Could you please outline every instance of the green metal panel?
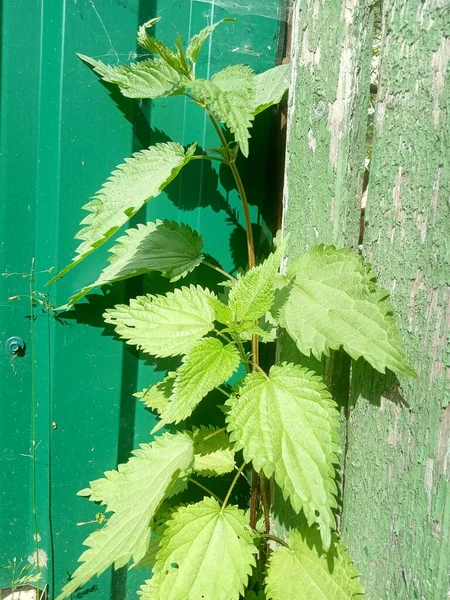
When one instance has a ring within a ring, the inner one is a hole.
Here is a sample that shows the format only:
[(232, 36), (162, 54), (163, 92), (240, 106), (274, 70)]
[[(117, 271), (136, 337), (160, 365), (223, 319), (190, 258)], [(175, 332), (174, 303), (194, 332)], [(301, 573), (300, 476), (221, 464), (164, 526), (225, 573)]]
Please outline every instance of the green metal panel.
[[(30, 447), (35, 423), (37, 528), (50, 595), (59, 590), (75, 567), (83, 541), (96, 524), (76, 525), (94, 519), (96, 507), (75, 495), (78, 490), (127, 457), (132, 449), (148, 438), (154, 417), (135, 404), (132, 393), (161, 378), (166, 363), (151, 364), (114, 339), (112, 329), (104, 325), (101, 316), (105, 308), (145, 290), (160, 290), (164, 284), (155, 276), (114, 285), (108, 290), (95, 290), (78, 306), (58, 320), (40, 304), (30, 307), (30, 276), (33, 258), (35, 275), (32, 294), (49, 293), (49, 302), (60, 305), (104, 266), (107, 250), (89, 258), (49, 290), (45, 288), (49, 268), (60, 268), (69, 262), (76, 246), (74, 239), (82, 214), (80, 207), (96, 191), (117, 164), (138, 149), (168, 138), (186, 144), (198, 140), (206, 148), (218, 143), (199, 109), (179, 98), (140, 104), (113, 94), (74, 56), (77, 51), (114, 64), (135, 57), (134, 38), (138, 24), (157, 15), (163, 17), (156, 34), (171, 44), (178, 31), (185, 39), (206, 25), (226, 16), (237, 16), (239, 21), (216, 31), (213, 44), (204, 50), (200, 73), (206, 75), (231, 63), (248, 63), (258, 72), (276, 64), (281, 11), (279, 1), (235, 3), (207, 1), (69, 0), (3, 0), (1, 12), (2, 58), (1, 83), (1, 177), (0, 274), (12, 274), (0, 277), (1, 433), (2, 454), (0, 497), (0, 586), (10, 584), (9, 559), (28, 560), (35, 550), (33, 512), (33, 464)], [(237, 224), (230, 221), (239, 207), (237, 195), (226, 175), (196, 161), (185, 170), (179, 180), (137, 216), (142, 221), (165, 216), (189, 223), (204, 235), (206, 249), (231, 271), (243, 260), (243, 217), (239, 214)], [(267, 204), (276, 187), (274, 170), (270, 168), (270, 141), (267, 136), (271, 115), (260, 116), (253, 132), (259, 157), (250, 160), (246, 169), (253, 220), (259, 225), (261, 245), (270, 235), (270, 211)], [(123, 570), (106, 574), (81, 591), (91, 597), (121, 599), (132, 595), (142, 574)], [(14, 358), (5, 351), (5, 341), (12, 335), (23, 337), (27, 345), (25, 356)]]

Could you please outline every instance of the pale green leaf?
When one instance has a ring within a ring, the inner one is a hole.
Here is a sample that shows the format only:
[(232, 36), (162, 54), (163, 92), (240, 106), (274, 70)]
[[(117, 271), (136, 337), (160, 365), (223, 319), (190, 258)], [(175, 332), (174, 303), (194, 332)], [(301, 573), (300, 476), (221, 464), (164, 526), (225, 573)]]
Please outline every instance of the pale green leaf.
[(208, 300), (211, 292), (198, 286), (190, 286), (177, 289), (164, 295), (150, 295), (142, 296), (130, 300), (130, 305), (116, 305), (114, 309), (107, 310), (104, 315), (105, 321), (114, 325), (117, 333), (121, 337), (129, 344), (134, 345), (146, 352), (157, 357), (168, 357), (187, 353), (213, 328), (214, 312)]
[(300, 366), (288, 364), (271, 367), (269, 377), (257, 371), (246, 377), (238, 395), (225, 402), (230, 408), (227, 420), (231, 438), (236, 444), (236, 449), (243, 449), (246, 462), (252, 461), (254, 467), (258, 472), (262, 470), (268, 478), (273, 475), (297, 514), (302, 508), (309, 524), (318, 522), (326, 549), (330, 544), (330, 530), (335, 524), (332, 508), (336, 507), (333, 463), (337, 463), (338, 443), (338, 410), (320, 377)]
[(148, 59), (127, 65), (107, 65), (100, 61), (78, 53), (78, 57), (84, 62), (92, 66), (94, 70), (104, 81), (118, 85), (123, 96), (133, 98), (163, 98), (175, 94), (181, 93), (184, 86), (183, 81), (179, 73), (164, 61), (160, 59)]
[(228, 305), (223, 303), (219, 299), (212, 297), (210, 300), (211, 306), (213, 307), (215, 315), (215, 320), (223, 324), (230, 325), (232, 322), (234, 317), (232, 312)]
[(173, 391), (173, 386), (176, 374), (175, 372), (169, 372), (164, 380), (152, 386), (132, 395), (140, 399), (146, 407), (159, 413), (167, 406), (170, 397)]
[(148, 21), (138, 28), (137, 43), (143, 48), (158, 56), (173, 69), (179, 73), (186, 76), (189, 74), (182, 56), (178, 53), (171, 50), (166, 44), (147, 33), (147, 29), (149, 29), (162, 19), (158, 17)]
[(377, 287), (376, 278), (369, 265), (365, 265), (359, 256), (346, 249), (337, 250), (333, 247), (317, 246), (288, 265), (287, 275), (293, 285), (290, 294), (280, 313), (279, 321), (296, 343), (299, 350), (308, 357), (311, 353), (317, 358), (329, 354), (330, 350), (341, 347), (355, 360), (362, 356), (377, 370), (384, 373), (387, 368), (396, 373), (414, 375), (414, 371), (406, 364), (395, 322), (391, 314), (392, 308), (387, 300), (388, 292)]
[(85, 226), (77, 233), (76, 238), (83, 241), (78, 247), (72, 263), (51, 279), (50, 284), (63, 275), (105, 242), (144, 205), (147, 201), (156, 196), (174, 179), (183, 166), (190, 161), (197, 145), (191, 145), (186, 152), (181, 145), (171, 142), (162, 144), (157, 144), (148, 149), (136, 153), (123, 164), (119, 165), (101, 189), (88, 204), (82, 207), (90, 213), (80, 223)]
[(262, 263), (246, 272), (243, 276), (239, 275), (237, 279), (231, 286), (228, 305), (233, 313), (235, 318), (238, 322), (253, 321), (258, 319), (266, 314), (271, 308), (274, 301), (275, 293), (275, 276), (278, 271), (284, 255), (285, 247), (285, 243), (281, 243), (275, 251)]
[(216, 117), (230, 129), (239, 145), (244, 156), (248, 156), (249, 149), (248, 140), (250, 136), (249, 130), (253, 120), (253, 110), (255, 99), (255, 78), (250, 67), (242, 65), (231, 65), (214, 75), (210, 81), (199, 79), (194, 81), (189, 84), (194, 93), (200, 101), (207, 105)]
[(271, 556), (266, 581), (266, 591), (268, 600), (350, 600), (363, 597), (363, 590), (359, 580), (357, 570), (353, 567), (351, 559), (346, 552), (346, 548), (339, 543), (333, 533), (333, 545), (328, 553), (324, 552), (320, 542), (320, 537), (316, 528), (307, 530), (306, 528), (299, 531), (292, 531), (289, 541), (289, 548), (281, 547), (275, 550)]
[(239, 335), (242, 340), (247, 341), (251, 340), (253, 335), (259, 335), (259, 341), (264, 343), (276, 341), (276, 329), (271, 330), (265, 329), (257, 325), (255, 325), (253, 321), (245, 321), (239, 325), (238, 330)]
[(215, 476), (230, 472), (235, 468), (234, 452), (227, 433), (210, 425), (209, 427), (202, 427), (193, 431), (194, 449), (194, 470), (204, 476)]
[(163, 521), (160, 517), (155, 517), (152, 533), (147, 550), (143, 558), (137, 563), (132, 565), (139, 569), (142, 568), (152, 570), (155, 564), (158, 551), (159, 551), (161, 541), (163, 534), (167, 527), (166, 521), (170, 518), (170, 514), (166, 513), (162, 516), (166, 517)]
[(254, 555), (258, 552), (253, 543), (253, 536), (243, 511), (231, 505), (223, 509), (213, 498), (206, 498), (199, 503), (180, 508), (174, 514), (163, 536), (154, 569), (154, 576), (141, 589), (141, 600), (227, 600), (237, 600), (244, 590), (255, 562)]
[(203, 245), (203, 238), (186, 224), (178, 224), (173, 221), (164, 220), (144, 225), (138, 223), (137, 228), (129, 229), (125, 233), (109, 251), (113, 255), (108, 258), (110, 263), (101, 273), (95, 282), (85, 287), (69, 299), (68, 306), (72, 306), (93, 288), (153, 271), (161, 271), (163, 275), (175, 281), (186, 275), (202, 262), (203, 256), (201, 252)]
[(172, 394), (170, 401), (161, 413), (161, 420), (153, 430), (152, 434), (168, 423), (177, 423), (191, 415), (198, 403), (211, 391), (216, 387), (227, 381), (240, 365), (240, 356), (236, 347), (230, 344), (226, 345), (216, 338), (205, 338), (184, 357), (181, 365), (177, 371)]
[(189, 60), (194, 64), (197, 62), (199, 54), (205, 42), (208, 38), (220, 24), (230, 22), (235, 22), (235, 19), (231, 18), (225, 18), (213, 24), (206, 27), (197, 34), (193, 36), (186, 51), (186, 55)]
[[(70, 582), (65, 586), (57, 600), (68, 597), (95, 575), (99, 575), (112, 565), (117, 569), (126, 565), (132, 557), (137, 564), (145, 555), (149, 544), (151, 530), (149, 526), (154, 515), (165, 495), (175, 481), (179, 473), (191, 468), (193, 463), (193, 446), (192, 439), (184, 434), (179, 433), (175, 435), (165, 434), (150, 444), (143, 444), (126, 463), (118, 466), (118, 471), (108, 472), (106, 480), (93, 482), (91, 499), (107, 505), (108, 510), (115, 512), (108, 520), (105, 526), (89, 535), (84, 543), (88, 548), (79, 559), (82, 564), (75, 571)], [(112, 478), (110, 473), (116, 473)]]
[(279, 103), (289, 88), (290, 80), (290, 64), (283, 64), (268, 70), (260, 74), (255, 76), (255, 80), (256, 88), (253, 114), (256, 115), (273, 105)]

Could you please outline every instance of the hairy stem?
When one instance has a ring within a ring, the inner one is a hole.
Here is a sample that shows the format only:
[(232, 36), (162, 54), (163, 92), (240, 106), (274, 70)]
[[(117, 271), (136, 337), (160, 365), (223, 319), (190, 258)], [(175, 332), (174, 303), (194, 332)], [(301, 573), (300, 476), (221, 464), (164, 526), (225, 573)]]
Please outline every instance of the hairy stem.
[(263, 538), (274, 541), (279, 544), (285, 547), (289, 548), (289, 546), (287, 542), (276, 536), (271, 534), (261, 534), (260, 537)]
[(256, 526), (256, 517), (258, 505), (259, 477), (258, 473), (253, 469), (252, 472), (252, 487), (250, 505), (250, 527), (255, 528)]
[[(225, 427), (223, 427), (202, 438), (202, 441), (205, 441), (221, 433), (226, 431), (228, 429)], [(221, 388), (217, 388), (215, 389), (219, 389)], [(227, 395), (229, 396), (228, 393)]]
[[(254, 268), (256, 264), (253, 233), (248, 201), (247, 196), (243, 182), (234, 158), (228, 161), (231, 170), (234, 178), (241, 201), (245, 220), (247, 239), (247, 246), (249, 269)], [(253, 469), (252, 474), (252, 490), (250, 512), (250, 525), (255, 528), (256, 522), (256, 514), (258, 499), (259, 476)], [(218, 122), (207, 106), (203, 105), (223, 147), (226, 148), (228, 144), (223, 132)], [(253, 370), (257, 370), (255, 366), (259, 366), (259, 337), (256, 335), (252, 335), (252, 358)], [(241, 352), (243, 359), (245, 354)]]
[(222, 505), (223, 510), (226, 506), (230, 498), (232, 492), (242, 472), (246, 465), (245, 461), (238, 470), (232, 482), (225, 498)]
[(231, 274), (225, 271), (219, 267), (207, 261), (203, 260), (202, 263), (203, 264), (211, 268), (220, 273), (232, 281), (236, 280)]
[(223, 158), (217, 156), (205, 155), (193, 155), (190, 160), (207, 160), (216, 161), (220, 162), (224, 164), (229, 164), (227, 160)]
[(189, 482), (194, 484), (209, 494), (216, 499), (219, 503), (223, 503), (222, 499), (219, 497), (213, 492), (208, 488), (196, 480), (189, 477), (188, 482)]

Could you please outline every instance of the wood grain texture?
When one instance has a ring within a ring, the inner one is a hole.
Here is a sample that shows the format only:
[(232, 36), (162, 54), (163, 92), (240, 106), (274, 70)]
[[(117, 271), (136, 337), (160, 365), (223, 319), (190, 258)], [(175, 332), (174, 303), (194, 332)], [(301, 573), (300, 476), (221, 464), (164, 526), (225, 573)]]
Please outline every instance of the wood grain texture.
[(293, 11), (293, 30), (292, 51), (293, 79), (289, 101), (287, 164), (284, 206), (284, 229), (291, 233), (289, 256), (294, 256), (318, 243), (331, 243), (356, 247), (358, 242), (362, 181), (364, 162), (371, 61), (372, 19), (369, 0), (347, 0), (340, 2), (322, 2), (318, 0), (298, 0)]
[(362, 364), (354, 365), (352, 379), (352, 399), (354, 403), (349, 430), (343, 517), (343, 535), (361, 571), (369, 600), (405, 599), (444, 600), (449, 592), (450, 534), (449, 442), (450, 410), (448, 334), (450, 325), (449, 166), (449, 110), (450, 10), (446, 1), (384, 0), (382, 55), (374, 149), (370, 175), (364, 244), (366, 258), (372, 262), (382, 285), (390, 290), (394, 309), (409, 360), (417, 371), (417, 379), (383, 377)]

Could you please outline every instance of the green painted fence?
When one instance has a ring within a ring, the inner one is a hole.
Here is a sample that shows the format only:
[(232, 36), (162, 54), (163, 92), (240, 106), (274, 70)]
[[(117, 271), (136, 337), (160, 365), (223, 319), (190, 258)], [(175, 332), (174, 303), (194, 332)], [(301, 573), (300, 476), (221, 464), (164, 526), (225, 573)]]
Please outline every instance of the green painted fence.
[[(450, 76), (450, 8), (447, 0), (383, 0), (382, 13), (381, 61), (362, 253), (378, 271), (380, 283), (389, 290), (408, 358), (418, 372), (418, 378), (397, 380), (378, 374), (361, 362), (351, 365), (337, 353), (324, 365), (334, 393), (342, 408), (345, 447), (341, 475), (343, 509), (340, 520), (343, 539), (361, 571), (369, 600), (443, 600), (448, 597), (450, 562), (449, 406), (450, 248)], [(380, 6), (371, 0), (320, 1), (298, 0), (294, 10), (292, 59), (295, 73), (288, 118), (288, 166), (286, 174), (284, 228), (291, 233), (290, 257), (320, 242), (354, 247), (358, 245), (371, 64), (373, 12)], [(289, 357), (295, 352), (285, 340), (281, 345), (282, 355)]]
[[(39, 536), (40, 561), (51, 598), (73, 573), (84, 540), (94, 527), (95, 507), (75, 494), (85, 485), (127, 458), (131, 450), (147, 439), (154, 419), (134, 399), (132, 394), (162, 377), (158, 370), (171, 364), (149, 365), (130, 348), (117, 341), (101, 317), (105, 308), (143, 291), (161, 291), (163, 283), (157, 278), (140, 279), (89, 294), (75, 309), (56, 319), (46, 304), (62, 305), (75, 290), (90, 282), (105, 263), (107, 250), (90, 258), (50, 289), (44, 287), (51, 269), (64, 267), (70, 260), (77, 243), (73, 239), (83, 214), (81, 208), (123, 158), (148, 145), (169, 139), (186, 144), (198, 141), (204, 148), (218, 145), (214, 134), (199, 109), (179, 97), (142, 104), (123, 98), (98, 82), (98, 78), (75, 57), (77, 51), (116, 65), (136, 57), (135, 36), (138, 25), (153, 17), (162, 16), (156, 34), (171, 45), (178, 31), (186, 39), (208, 24), (231, 15), (239, 20), (216, 30), (212, 44), (204, 49), (199, 74), (214, 73), (230, 63), (247, 63), (259, 73), (279, 62), (284, 19), (280, 1), (235, 3), (198, 0), (3, 0), (1, 5), (0, 306), (0, 444), (0, 587), (7, 587), (36, 556), (35, 531)], [(245, 258), (245, 236), (236, 191), (223, 174), (198, 161), (187, 167), (180, 178), (136, 217), (143, 221), (163, 217), (186, 221), (205, 236), (205, 251), (215, 256), (227, 270), (235, 270)], [(267, 202), (276, 188), (276, 173), (267, 166), (273, 161), (271, 115), (263, 115), (255, 125), (253, 142), (259, 151), (246, 172), (253, 218), (261, 245), (271, 237), (271, 214)], [(78, 592), (76, 597), (122, 600), (134, 595), (143, 574), (122, 570), (104, 575)], [(13, 357), (5, 343), (14, 335), (26, 342), (25, 356)], [(18, 564), (15, 575), (7, 566)]]

